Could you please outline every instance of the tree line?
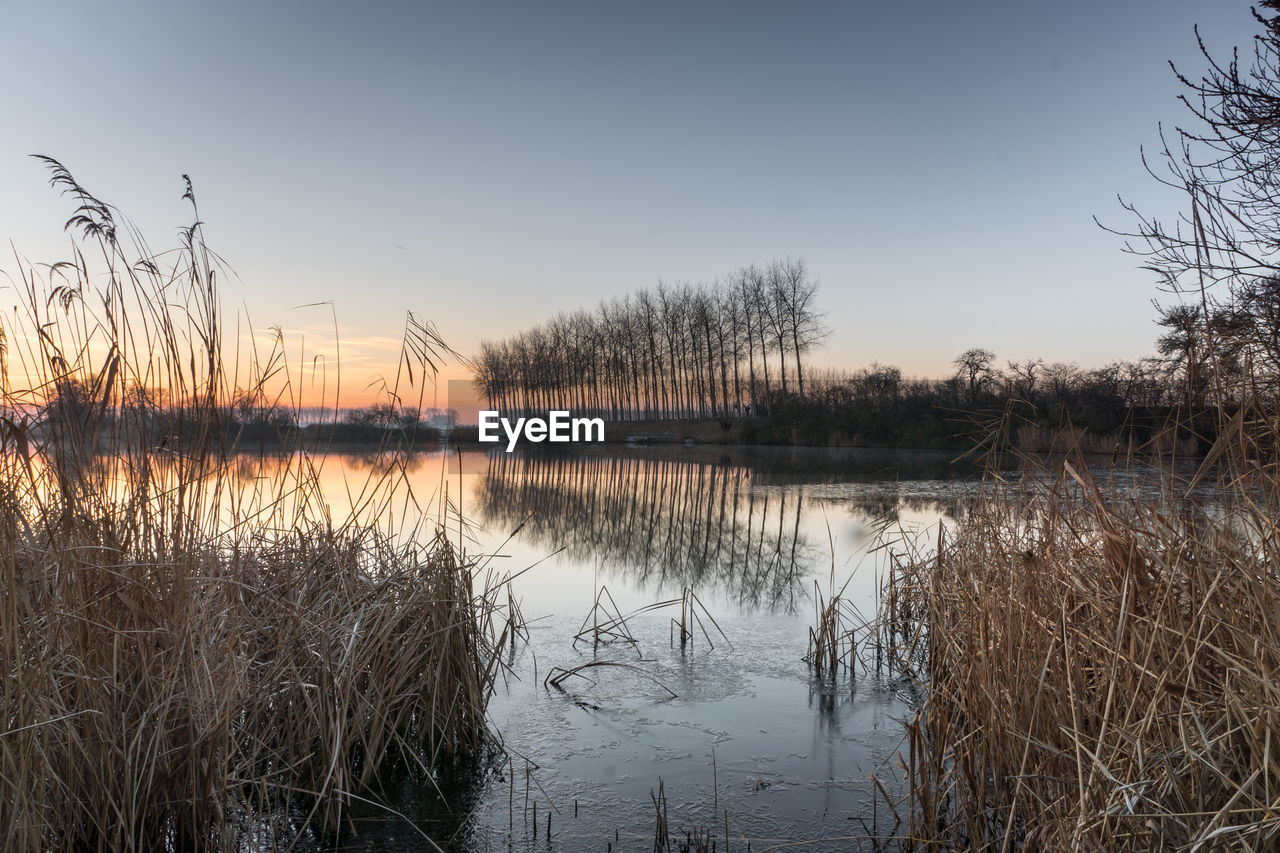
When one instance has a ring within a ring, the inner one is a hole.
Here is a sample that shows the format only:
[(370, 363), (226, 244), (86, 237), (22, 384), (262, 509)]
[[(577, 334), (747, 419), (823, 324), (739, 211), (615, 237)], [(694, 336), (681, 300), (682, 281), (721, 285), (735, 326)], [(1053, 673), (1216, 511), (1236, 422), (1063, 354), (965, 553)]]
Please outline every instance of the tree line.
[(596, 309), (559, 314), (543, 324), (498, 341), (484, 341), (475, 360), (477, 386), (492, 408), (514, 413), (564, 409), (615, 420), (754, 417), (769, 412), (782, 398), (805, 395), (805, 356), (827, 333), (816, 305), (817, 285), (803, 260), (787, 259), (743, 267), (713, 284), (660, 284), (602, 304)]
[(805, 398), (792, 400), (784, 416), (763, 419), (743, 429), (743, 440), (753, 443), (826, 444), (962, 449), (981, 442), (995, 430), (1034, 449), (1050, 433), (1067, 428), (1086, 431), (1096, 437), (1109, 437), (1108, 449), (1118, 439), (1147, 442), (1164, 432), (1179, 408), (1186, 417), (1185, 365), (1179, 357), (1152, 357), (1086, 368), (1073, 363), (1032, 359), (1000, 362), (991, 350), (973, 347), (954, 358), (952, 374), (940, 379), (909, 378), (898, 367), (877, 364), (855, 371), (813, 371)]

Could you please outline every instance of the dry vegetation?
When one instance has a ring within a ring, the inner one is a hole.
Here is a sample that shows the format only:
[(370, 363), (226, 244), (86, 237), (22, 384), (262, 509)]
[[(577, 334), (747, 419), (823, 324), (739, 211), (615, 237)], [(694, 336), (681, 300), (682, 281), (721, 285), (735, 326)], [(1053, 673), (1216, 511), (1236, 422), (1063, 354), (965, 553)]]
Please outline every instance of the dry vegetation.
[(1280, 845), (1280, 434), (1280, 231), (1280, 124), (1280, 1), (1262, 0), (1253, 12), (1260, 31), (1252, 45), (1220, 61), (1199, 41), (1204, 70), (1176, 75), (1183, 89), (1181, 122), (1144, 161), (1152, 176), (1185, 200), (1179, 216), (1146, 217), (1133, 207), (1127, 246), (1178, 300), (1162, 310), (1160, 351), (1178, 364), (1183, 401), (1180, 428), (1216, 438), (1198, 473), (1180, 477), (1168, 466), (1158, 495), (1136, 495), (1094, 480), (1080, 455), (1017, 484), (989, 477), (988, 489), (933, 559), (909, 559), (893, 578), (885, 600), (903, 661), (919, 673), (929, 695), (911, 722), (905, 759), (910, 805), (909, 844), (920, 849), (1190, 850), (1275, 849)]
[(899, 616), (895, 627), (905, 661), (927, 681), (929, 696), (910, 723), (905, 760), (910, 792), (908, 845), (922, 849), (1260, 849), (1274, 847), (1280, 833), (1280, 573), (1280, 471), (1250, 459), (1270, 425), (1236, 416), (1198, 477), (1221, 488), (1194, 501), (1187, 498), (1192, 482), (1166, 476), (1161, 497), (1131, 497), (1093, 481), (1080, 458), (1016, 484), (995, 479), (936, 558), (915, 561), (893, 575), (886, 602)]
[[(373, 798), (378, 774), (396, 765), (427, 774), (439, 755), (481, 749), (489, 741), (484, 716), (500, 643), (487, 628), (495, 590), (472, 589), (472, 567), (435, 527), (397, 538), (370, 524), (332, 519), (317, 497), (316, 458), (298, 450), (247, 489), (236, 473), (225, 421), (229, 400), (247, 395), (270, 407), (289, 372), (276, 350), (254, 361), (248, 375), (229, 376), (223, 364), (216, 259), (204, 246), (199, 223), (183, 231), (181, 249), (155, 256), (110, 207), (85, 192), (59, 164), (49, 161), (55, 183), (80, 206), (68, 226), (80, 239), (74, 260), (38, 270), (21, 262), (11, 281), (21, 305), (1, 320), (0, 645), (4, 718), (0, 723), (0, 835), (11, 850), (139, 850), (284, 846), (340, 829), (344, 805), (354, 796)], [(391, 503), (394, 476), (371, 482), (360, 502), (375, 509)]]

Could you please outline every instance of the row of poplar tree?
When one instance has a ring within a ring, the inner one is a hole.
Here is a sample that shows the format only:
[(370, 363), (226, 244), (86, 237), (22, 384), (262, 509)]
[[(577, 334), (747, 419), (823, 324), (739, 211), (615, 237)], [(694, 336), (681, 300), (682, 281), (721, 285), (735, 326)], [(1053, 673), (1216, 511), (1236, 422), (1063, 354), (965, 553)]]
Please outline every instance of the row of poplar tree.
[(804, 260), (788, 259), (744, 267), (711, 285), (660, 284), (599, 305), (597, 309), (559, 314), (543, 324), (499, 341), (483, 343), (475, 360), (477, 385), (491, 408), (508, 413), (532, 413), (556, 409), (617, 420), (751, 417), (765, 414), (790, 397), (805, 394), (805, 356), (827, 333), (816, 306), (817, 282), (811, 278)]

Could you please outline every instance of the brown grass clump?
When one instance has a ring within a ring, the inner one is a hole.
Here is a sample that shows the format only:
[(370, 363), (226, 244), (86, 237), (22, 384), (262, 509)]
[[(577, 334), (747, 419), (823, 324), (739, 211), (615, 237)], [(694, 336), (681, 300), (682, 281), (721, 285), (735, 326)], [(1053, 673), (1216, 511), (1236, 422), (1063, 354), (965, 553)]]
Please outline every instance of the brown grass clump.
[[(1094, 481), (1078, 457), (1017, 485), (994, 478), (936, 559), (920, 560), (893, 574), (887, 596), (897, 612), (915, 614), (898, 636), (918, 636), (904, 656), (928, 684), (928, 697), (909, 724), (906, 756), (911, 824), (905, 840), (916, 849), (1095, 849), (1150, 850), (1269, 849), (1280, 843), (1280, 560), (1280, 480), (1274, 466), (1257, 464), (1257, 423), (1249, 430), (1238, 415), (1211, 456), (1221, 470), (1204, 469), (1190, 482), (1166, 475), (1161, 497), (1125, 496)], [(1219, 485), (1193, 501), (1185, 498), (1195, 483)]]
[[(370, 797), (379, 772), (394, 764), (427, 772), (441, 754), (479, 749), (489, 741), (484, 716), (496, 664), (490, 590), (473, 591), (471, 566), (438, 530), (400, 538), (357, 519), (334, 522), (319, 497), (315, 456), (293, 447), (246, 486), (236, 474), (235, 437), (228, 415), (233, 398), (272, 409), (287, 392), (289, 375), (278, 350), (255, 360), (247, 375), (227, 375), (216, 291), (217, 260), (204, 246), (199, 222), (184, 230), (181, 250), (153, 256), (110, 207), (83, 190), (59, 164), (49, 161), (56, 183), (80, 205), (69, 225), (81, 238), (74, 258), (41, 274), (23, 264), (13, 280), (22, 304), (0, 322), (0, 670), (4, 718), (0, 722), (0, 835), (10, 850), (117, 850), (271, 848), (340, 829), (344, 806), (353, 797)], [(361, 500), (375, 510), (392, 500), (393, 475), (369, 484)], [(101, 254), (97, 268), (86, 260), (85, 247)]]

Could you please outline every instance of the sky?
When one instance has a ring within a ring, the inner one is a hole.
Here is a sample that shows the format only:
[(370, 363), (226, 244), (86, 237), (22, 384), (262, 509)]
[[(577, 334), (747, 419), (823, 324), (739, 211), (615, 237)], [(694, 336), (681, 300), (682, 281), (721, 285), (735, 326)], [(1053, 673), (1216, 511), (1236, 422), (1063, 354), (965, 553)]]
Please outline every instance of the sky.
[(1188, 119), (1169, 60), (1195, 75), (1202, 71), (1193, 26), (1218, 54), (1248, 43), (1257, 29), (1246, 1), (1124, 0), (957, 2), (363, 2), (76, 3), (5, 0), (0, 7), (0, 236), (9, 241), (0, 268), (67, 257), (70, 201), (49, 188), (47, 171), (30, 154), (56, 156), (90, 190), (127, 213), (155, 247), (176, 245), (177, 228), (188, 223), (181, 175), (192, 176), (208, 241), (236, 273), (223, 281), (223, 305), (260, 329), (279, 325), (298, 352), (326, 352), (339, 340), (347, 403), (360, 404), (377, 375), (390, 376), (407, 311), (434, 323), (462, 354), (549, 317), (665, 281), (709, 282), (745, 264), (800, 256), (817, 279), (831, 336), (812, 364), (847, 369), (890, 363), (912, 376), (949, 376), (956, 353), (980, 345), (1004, 361), (1037, 357), (1089, 366), (1153, 351), (1156, 281), (1093, 217), (1119, 228), (1132, 224), (1117, 195), (1168, 219), (1181, 203), (1144, 172), (1139, 149), (1159, 145), (1159, 131)]

